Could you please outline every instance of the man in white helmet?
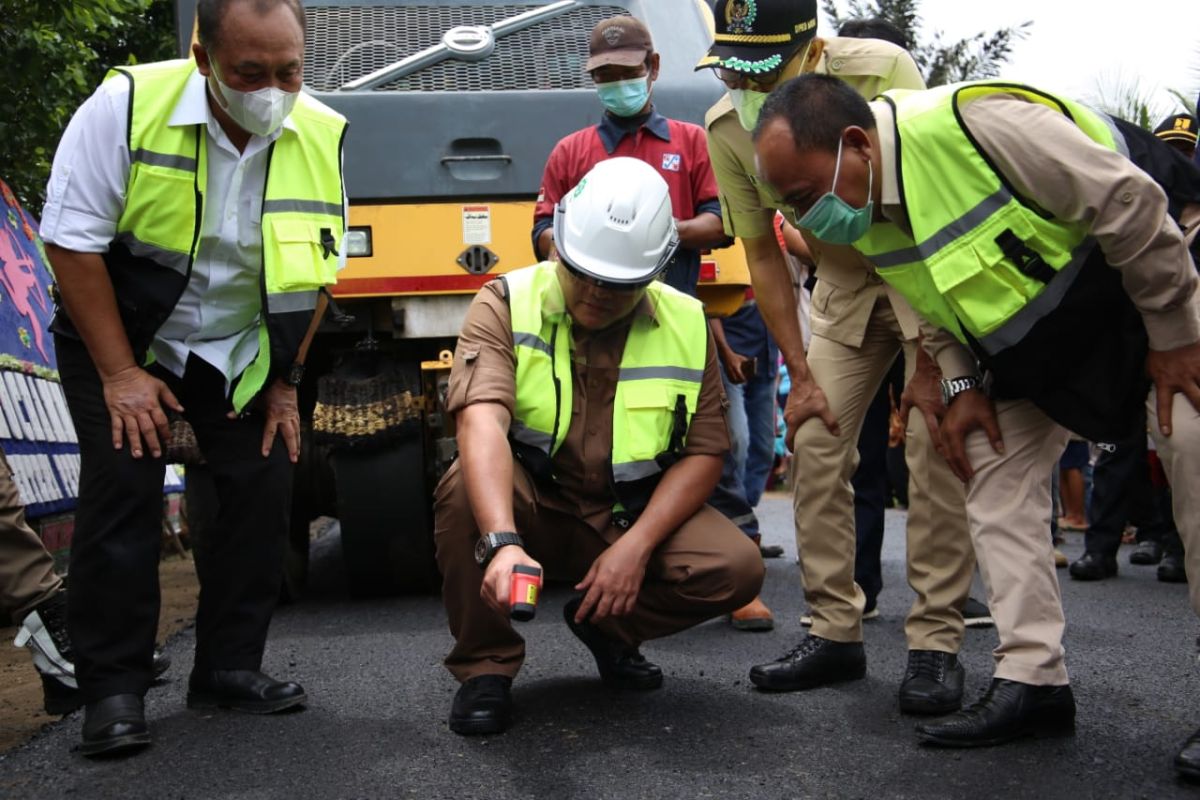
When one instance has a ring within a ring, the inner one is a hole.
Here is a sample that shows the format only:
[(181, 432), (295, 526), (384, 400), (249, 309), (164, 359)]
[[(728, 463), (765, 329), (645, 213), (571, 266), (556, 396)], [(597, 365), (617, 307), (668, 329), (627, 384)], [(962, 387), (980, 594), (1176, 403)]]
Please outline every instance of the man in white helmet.
[(763, 579), (762, 559), (755, 545), (722, 515), (704, 504), (718, 480), (729, 443), (724, 411), (726, 404), (712, 340), (699, 302), (655, 280), (679, 245), (666, 182), (652, 167), (637, 159), (615, 158), (596, 165), (556, 208), (554, 226), (557, 259), (512, 272), (486, 285), (472, 303), (459, 337), (446, 406), (455, 417), (460, 454), (435, 491), (435, 535), (450, 629), (457, 642), (444, 663), (462, 685), (451, 706), (450, 729), (464, 735), (503, 732), (511, 721), (510, 686), (524, 659), (524, 642), (509, 620), (510, 580), (515, 566), (538, 567), (547, 578), (569, 580), (579, 593), (563, 609), (568, 627), (590, 650), (606, 685), (646, 691), (662, 685), (662, 671), (639, 653), (640, 644), (733, 611), (757, 595)]

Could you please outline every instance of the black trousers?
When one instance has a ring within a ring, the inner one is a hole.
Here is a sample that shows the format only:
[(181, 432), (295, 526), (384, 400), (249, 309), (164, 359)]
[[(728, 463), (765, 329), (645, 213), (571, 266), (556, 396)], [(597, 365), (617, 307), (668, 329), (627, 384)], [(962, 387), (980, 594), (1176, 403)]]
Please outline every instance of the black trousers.
[(1143, 411), (1139, 433), (1117, 442), (1099, 444), (1100, 452), (1093, 470), (1093, 487), (1089, 524), (1085, 536), (1085, 551), (1109, 557), (1116, 555), (1127, 522), (1138, 526), (1138, 541), (1157, 541), (1169, 554), (1182, 554), (1182, 543), (1174, 524), (1168, 492), (1153, 487), (1147, 460), (1147, 438), (1144, 432), (1145, 415)]
[[(158, 576), (163, 508), (164, 460), (151, 457), (146, 449), (141, 459), (132, 459), (127, 442), (120, 451), (112, 447), (110, 417), (104, 401), (101, 381), (83, 343), (58, 335), (56, 342), (59, 370), (81, 449), (80, 493), (71, 553), (67, 619), (80, 689), (87, 703), (122, 693), (143, 694), (152, 682), (152, 658), (160, 606)], [(202, 543), (203, 557), (195, 558), (200, 588), (196, 625), (195, 669), (259, 669), (271, 616), (280, 590), (293, 472), (284, 443), (277, 437), (268, 458), (260, 454), (264, 417), (256, 411), (231, 420), (222, 373), (196, 357), (190, 358), (182, 379), (157, 366), (149, 370), (168, 384), (184, 408), (215, 481), (218, 498), (217, 523)]]

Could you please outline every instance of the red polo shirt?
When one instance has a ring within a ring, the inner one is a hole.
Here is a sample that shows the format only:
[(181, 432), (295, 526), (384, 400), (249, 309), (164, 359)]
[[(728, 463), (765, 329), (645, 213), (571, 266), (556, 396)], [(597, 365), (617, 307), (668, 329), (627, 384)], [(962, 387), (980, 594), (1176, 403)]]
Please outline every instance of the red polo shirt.
[[(534, 244), (542, 231), (551, 226), (554, 210), (561, 198), (578, 184), (591, 168), (601, 161), (616, 157), (636, 157), (654, 167), (667, 181), (675, 219), (688, 220), (704, 212), (720, 215), (717, 184), (710, 164), (705, 130), (697, 125), (666, 118), (652, 110), (646, 120), (635, 130), (626, 130), (606, 112), (600, 124), (573, 133), (558, 142), (547, 160), (534, 216), (533, 238)], [(667, 283), (694, 296), (701, 255), (696, 251), (682, 249), (665, 277)]]

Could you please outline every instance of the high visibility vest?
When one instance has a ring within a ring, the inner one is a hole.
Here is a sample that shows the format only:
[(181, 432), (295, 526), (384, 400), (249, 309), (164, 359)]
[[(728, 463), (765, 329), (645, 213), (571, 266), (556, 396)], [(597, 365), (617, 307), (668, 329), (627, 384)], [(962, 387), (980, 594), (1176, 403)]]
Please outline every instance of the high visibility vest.
[[(130, 81), (129, 151), (131, 160), (125, 205), (106, 261), (126, 329), (138, 360), (145, 360), (156, 330), (166, 321), (186, 286), (197, 251), (207, 195), (207, 136), (203, 125), (171, 126), (167, 123), (197, 65), (190, 60), (176, 60), (114, 69), (106, 79)], [(319, 289), (336, 282), (339, 246), (344, 232), (341, 151), (346, 119), (302, 92), (289, 118), (295, 130), (284, 130), (270, 147), (261, 217), (263, 248), (261, 278), (263, 312), (260, 316), (257, 357), (234, 382), (232, 403), (240, 412), (267, 384), (290, 369), (314, 313)]]
[(1096, 247), (1085, 223), (1068, 223), (1038, 212), (1015, 194), (978, 149), (960, 121), (960, 107), (984, 94), (1015, 94), (1062, 112), (1095, 142), (1117, 151), (1125, 145), (1112, 120), (1079, 104), (1023, 85), (980, 82), (946, 86), (922, 92), (895, 89), (881, 96), (894, 108), (896, 128), (896, 161), (900, 165), (903, 200), (912, 230), (911, 235), (893, 222), (876, 222), (854, 246), (873, 263), (881, 277), (896, 288), (922, 316), (988, 355), (996, 355), (1020, 341), (1036, 323), (1055, 309)]
[[(707, 355), (707, 323), (700, 302), (657, 281), (647, 288), (647, 297), (655, 309), (654, 317), (635, 315), (622, 354), (613, 410), (611, 466), (611, 478), (618, 501), (614, 509), (621, 524), (643, 509), (662, 474), (679, 456), (699, 398)], [(553, 262), (545, 262), (504, 275), (511, 316), (516, 364), (516, 398), (510, 436), (517, 452), (530, 449), (543, 456), (547, 465), (566, 439), (573, 408), (571, 345), (571, 322)]]

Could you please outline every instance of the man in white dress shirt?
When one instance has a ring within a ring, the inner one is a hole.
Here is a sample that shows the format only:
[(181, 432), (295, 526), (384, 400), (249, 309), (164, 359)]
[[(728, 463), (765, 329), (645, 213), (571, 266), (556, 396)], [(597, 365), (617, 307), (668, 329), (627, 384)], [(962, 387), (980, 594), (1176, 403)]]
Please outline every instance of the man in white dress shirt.
[(85, 711), (81, 751), (90, 757), (132, 751), (151, 742), (141, 700), (149, 684), (159, 605), (157, 574), (163, 472), (169, 413), (182, 414), (191, 424), (218, 488), (219, 516), (197, 562), (200, 581), (195, 664), (189, 683), (187, 706), (271, 713), (305, 703), (305, 691), (295, 683), (278, 681), (260, 672), (266, 635), (281, 580), (282, 549), (288, 524), (293, 464), (300, 454), (296, 387), (302, 374), (301, 343), (309, 334), (320, 289), (336, 280), (346, 215), (340, 156), (345, 119), (301, 92), (305, 22), (300, 0), (199, 0), (195, 58), (116, 69), (77, 111), (56, 152), (41, 229), (57, 279), (59, 308), (54, 323), (61, 376), (81, 446), (82, 470), (71, 566), (68, 624)]

